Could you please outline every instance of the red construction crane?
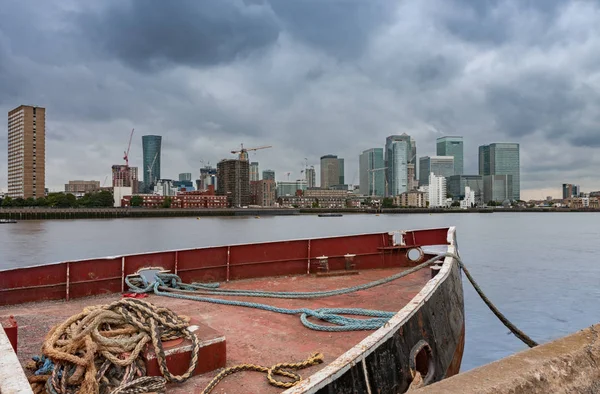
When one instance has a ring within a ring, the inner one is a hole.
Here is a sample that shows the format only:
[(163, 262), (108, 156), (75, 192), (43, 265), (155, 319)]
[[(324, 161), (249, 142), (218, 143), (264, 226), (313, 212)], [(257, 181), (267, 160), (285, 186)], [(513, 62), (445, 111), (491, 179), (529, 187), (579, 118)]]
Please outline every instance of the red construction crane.
[(125, 160), (127, 168), (128, 166), (128, 157), (131, 145), (133, 133), (134, 133), (134, 129), (132, 129), (130, 136), (129, 142), (128, 144), (127, 151), (124, 152), (124, 156), (123, 159)]
[(241, 149), (239, 150), (232, 150), (231, 153), (234, 154), (239, 154), (239, 160), (244, 161), (248, 161), (248, 151), (254, 151), (262, 149), (270, 148), (273, 146), (263, 146), (255, 148), (244, 148), (243, 144), (241, 144)]

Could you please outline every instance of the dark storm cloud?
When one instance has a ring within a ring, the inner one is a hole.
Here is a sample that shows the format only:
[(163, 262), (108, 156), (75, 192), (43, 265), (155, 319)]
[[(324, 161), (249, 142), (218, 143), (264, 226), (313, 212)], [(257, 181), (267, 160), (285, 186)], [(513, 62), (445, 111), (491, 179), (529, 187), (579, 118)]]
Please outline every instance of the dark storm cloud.
[(129, 1), (114, 1), (98, 14), (82, 14), (80, 20), (81, 28), (92, 45), (99, 45), (108, 55), (115, 56), (131, 66), (142, 69), (160, 69), (179, 64), (204, 66), (228, 62), (271, 44), (278, 38), (279, 28), (274, 17), (267, 6), (258, 2), (246, 2), (235, 0), (180, 0), (173, 2), (158, 0), (131, 0)]
[(330, 54), (345, 59), (360, 55), (374, 31), (390, 23), (394, 17), (394, 11), (397, 5), (395, 1), (381, 0), (292, 0), (269, 0), (275, 13), (280, 19), (286, 31), (312, 46), (320, 48)]

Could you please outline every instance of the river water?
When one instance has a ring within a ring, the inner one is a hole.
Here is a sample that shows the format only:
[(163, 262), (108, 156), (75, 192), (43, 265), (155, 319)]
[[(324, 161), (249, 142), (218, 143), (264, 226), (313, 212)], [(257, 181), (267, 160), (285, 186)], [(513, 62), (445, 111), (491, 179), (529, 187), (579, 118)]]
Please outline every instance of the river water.
[[(600, 263), (600, 213), (513, 213), (469, 214), (347, 215), (336, 218), (320, 218), (315, 215), (250, 218), (166, 218), (54, 221), (29, 221), (0, 225), (0, 269), (76, 259), (161, 250), (298, 238), (449, 226), (456, 226), (461, 256), (484, 291), (508, 318), (536, 341), (545, 342), (574, 332), (600, 321)], [(491, 314), (465, 278), (466, 344), (462, 372), (527, 348)]]

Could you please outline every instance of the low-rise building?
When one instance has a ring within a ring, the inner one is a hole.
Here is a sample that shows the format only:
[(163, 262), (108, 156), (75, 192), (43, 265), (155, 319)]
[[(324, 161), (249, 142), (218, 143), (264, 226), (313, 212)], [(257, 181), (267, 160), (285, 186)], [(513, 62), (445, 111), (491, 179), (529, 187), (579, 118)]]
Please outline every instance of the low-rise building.
[(326, 197), (319, 198), (315, 197), (295, 196), (284, 196), (278, 198), (278, 202), (280, 206), (285, 207), (310, 208), (347, 208), (346, 198)]
[[(210, 190), (206, 191), (197, 191), (180, 193), (175, 196), (165, 196), (154, 194), (141, 194), (137, 195), (143, 200), (140, 206), (147, 208), (159, 208), (163, 206), (166, 199), (171, 198), (170, 208), (227, 208), (227, 196), (219, 196), (214, 194), (214, 187)], [(130, 207), (133, 195), (123, 196), (122, 203), (122, 207)]]
[(567, 200), (567, 206), (570, 208), (574, 208), (578, 209), (585, 208), (593, 208), (595, 209), (600, 208), (600, 197), (574, 197)]
[(419, 191), (413, 190), (414, 191), (405, 192), (399, 195), (395, 196), (393, 204), (400, 207), (411, 207), (420, 208), (427, 207), (427, 193), (423, 191)]
[(348, 197), (349, 193), (348, 189), (344, 190), (327, 189), (317, 188), (309, 188), (304, 191), (303, 195), (306, 197), (325, 198), (344, 198)]
[(91, 181), (79, 180), (73, 180), (65, 184), (65, 193), (70, 193), (76, 195), (82, 195), (86, 194), (100, 191), (100, 182), (92, 180)]

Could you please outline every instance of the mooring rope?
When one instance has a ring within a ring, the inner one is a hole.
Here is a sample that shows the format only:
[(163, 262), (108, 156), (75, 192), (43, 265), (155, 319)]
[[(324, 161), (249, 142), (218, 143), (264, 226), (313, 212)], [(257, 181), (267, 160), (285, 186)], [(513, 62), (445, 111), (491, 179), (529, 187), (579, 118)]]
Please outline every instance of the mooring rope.
[[(125, 298), (107, 305), (89, 307), (51, 329), (42, 346), (43, 357), (38, 357), (35, 367), (39, 368), (38, 373), (29, 379), (34, 391), (58, 394), (75, 392), (85, 394), (114, 392), (119, 393), (143, 393), (146, 389), (160, 392), (165, 382), (182, 382), (191, 377), (197, 365), (200, 346), (198, 337), (188, 330), (189, 321), (177, 315), (168, 308), (158, 307), (145, 301), (129, 298)], [(162, 341), (185, 338), (192, 342), (192, 356), (187, 371), (181, 375), (174, 375), (168, 370)], [(152, 343), (160, 371), (164, 378), (142, 379), (146, 372), (141, 353), (147, 343)]]
[[(127, 276), (125, 280), (131, 292), (138, 293), (146, 293), (151, 292), (162, 296), (227, 305), (248, 307), (285, 314), (300, 314), (301, 321), (307, 328), (323, 331), (338, 331), (371, 330), (379, 328), (385, 324), (396, 312), (356, 308), (323, 308), (319, 309), (299, 308), (295, 309), (275, 307), (270, 305), (260, 303), (205, 297), (201, 295), (261, 297), (270, 298), (306, 299), (346, 294), (379, 286), (396, 280), (418, 271), (446, 257), (450, 257), (456, 260), (468, 279), (484, 302), (506, 327), (518, 338), (530, 347), (537, 346), (537, 343), (511, 323), (487, 297), (475, 281), (458, 255), (446, 252), (435, 256), (416, 266), (394, 275), (367, 283), (346, 288), (332, 290), (308, 292), (283, 292), (252, 290), (218, 289), (219, 283), (193, 283), (189, 284), (183, 283), (180, 277), (176, 274), (162, 273), (156, 275), (157, 281), (153, 284), (145, 285), (141, 279), (134, 276)], [(315, 324), (308, 319), (310, 316), (335, 325)], [(349, 318), (341, 315), (355, 315), (372, 317), (369, 319)]]

